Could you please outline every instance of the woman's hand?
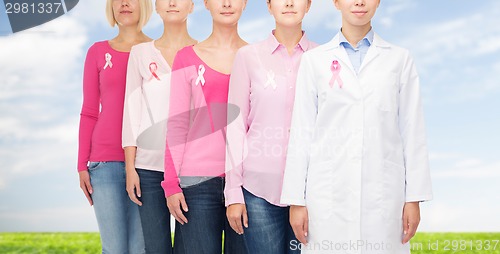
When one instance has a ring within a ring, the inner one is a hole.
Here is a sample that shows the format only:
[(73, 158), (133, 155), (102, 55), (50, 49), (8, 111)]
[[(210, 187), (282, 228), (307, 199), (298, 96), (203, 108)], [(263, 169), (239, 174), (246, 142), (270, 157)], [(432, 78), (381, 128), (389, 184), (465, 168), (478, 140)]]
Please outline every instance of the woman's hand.
[(93, 190), (90, 182), (90, 178), (88, 170), (82, 170), (84, 171), (79, 171), (79, 175), (80, 187), (84, 193), (88, 201), (91, 206), (93, 205), (93, 201), (92, 200), (91, 195), (93, 192)]
[(240, 235), (244, 233), (243, 226), (248, 229), (248, 218), (247, 214), (246, 205), (244, 204), (232, 204), (227, 207), (226, 214), (227, 217), (230, 225), (233, 230)]
[(137, 198), (141, 196), (140, 179), (136, 170), (134, 169), (127, 169), (126, 172), (126, 189), (128, 193), (129, 198), (135, 203), (140, 206), (142, 206), (142, 202)]
[(402, 243), (404, 244), (410, 241), (410, 240), (415, 234), (417, 230), (420, 220), (420, 215), (419, 202), (408, 202), (404, 204), (403, 213), (403, 225), (404, 237)]
[(304, 206), (297, 206), (293, 205), (291, 206), (290, 207), (290, 223), (294, 233), (296, 237), (301, 243), (306, 244), (307, 244), (308, 224), (308, 212), (306, 207)]
[[(185, 198), (182, 192), (180, 192), (167, 197), (167, 206), (170, 212), (177, 221), (182, 225), (184, 225), (184, 223), (188, 223), (187, 219), (184, 215), (182, 211), (187, 212), (188, 212), (188, 207), (186, 203)], [(182, 210), (181, 209), (182, 206)]]

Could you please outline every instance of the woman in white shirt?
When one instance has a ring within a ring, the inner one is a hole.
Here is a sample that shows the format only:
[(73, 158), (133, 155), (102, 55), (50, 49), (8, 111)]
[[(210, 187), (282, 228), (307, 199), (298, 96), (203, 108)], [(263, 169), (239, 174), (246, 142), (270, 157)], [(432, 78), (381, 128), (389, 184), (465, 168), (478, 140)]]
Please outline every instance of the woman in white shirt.
[(170, 223), (170, 217), (161, 183), (163, 179), (165, 142), (166, 138), (166, 120), (168, 116), (171, 68), (174, 57), (178, 50), (186, 46), (198, 43), (187, 32), (187, 17), (193, 11), (194, 3), (190, 0), (178, 1), (156, 0), (156, 11), (162, 19), (164, 24), (164, 33), (159, 39), (134, 46), (131, 51), (127, 73), (127, 79), (124, 109), (122, 144), (125, 152), (127, 191), (131, 200), (139, 205), (139, 209), (147, 253), (172, 253), (172, 247)]

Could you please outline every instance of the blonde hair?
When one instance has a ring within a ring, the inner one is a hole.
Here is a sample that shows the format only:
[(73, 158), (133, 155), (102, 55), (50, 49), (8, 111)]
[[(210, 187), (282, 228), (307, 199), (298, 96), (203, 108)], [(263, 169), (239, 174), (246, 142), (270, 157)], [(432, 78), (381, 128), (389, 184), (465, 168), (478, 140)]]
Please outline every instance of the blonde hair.
[[(152, 14), (153, 9), (151, 0), (138, 0), (140, 5), (140, 17), (139, 22), (137, 28), (140, 32), (141, 31), (143, 27), (147, 24)], [(117, 23), (117, 22), (114, 16), (113, 9), (113, 0), (107, 0), (106, 3), (106, 17), (111, 27), (114, 27)]]

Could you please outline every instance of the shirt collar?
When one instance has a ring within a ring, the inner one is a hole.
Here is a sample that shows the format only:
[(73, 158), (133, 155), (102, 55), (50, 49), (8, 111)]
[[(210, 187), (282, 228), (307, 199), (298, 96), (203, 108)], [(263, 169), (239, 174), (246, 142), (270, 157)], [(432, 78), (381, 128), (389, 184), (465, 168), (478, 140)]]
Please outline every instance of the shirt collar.
[[(335, 49), (340, 47), (341, 46), (340, 41), (340, 36), (341, 32), (338, 32), (330, 41), (323, 45), (323, 48), (326, 50)], [(382, 39), (378, 34), (374, 32), (372, 45), (376, 47), (389, 48), (393, 46), (393, 45)]]
[[(374, 33), (373, 29), (370, 29), (370, 30), (360, 42), (358, 42), (358, 45), (355, 45), (356, 47), (357, 48), (362, 45), (371, 46), (371, 45), (373, 42), (374, 37)], [(339, 33), (339, 45), (346, 44), (352, 46), (347, 40), (343, 34), (341, 29)]]
[[(268, 36), (267, 43), (271, 54), (273, 54), (281, 45), (278, 41), (274, 35), (275, 30), (273, 30), (269, 37)], [(298, 43), (298, 45), (301, 49), (304, 52), (308, 50), (310, 46), (310, 42), (307, 38), (305, 31), (302, 31), (302, 35), (303, 34), (301, 39)]]

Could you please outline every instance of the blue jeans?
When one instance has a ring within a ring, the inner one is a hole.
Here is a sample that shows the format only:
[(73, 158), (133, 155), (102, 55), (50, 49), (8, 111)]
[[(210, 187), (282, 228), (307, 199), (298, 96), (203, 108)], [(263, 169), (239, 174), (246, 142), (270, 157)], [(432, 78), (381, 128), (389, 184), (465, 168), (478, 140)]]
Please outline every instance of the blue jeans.
[(224, 253), (229, 254), (246, 254), (243, 237), (235, 233), (229, 225), (226, 214), (223, 191), (225, 183), (224, 178), (216, 177), (192, 186), (183, 188), (183, 192), (188, 206), (188, 212), (183, 212), (189, 222), (183, 225), (176, 222), (174, 246), (174, 253), (179, 254), (218, 254), (222, 253), (222, 235), (224, 230), (225, 235), (224, 242)]
[(146, 252), (148, 254), (172, 254), (172, 244), (170, 222), (170, 216), (161, 182), (164, 178), (164, 173), (157, 171), (140, 169), (136, 169), (140, 179), (141, 196), (139, 199), (142, 203), (139, 209), (144, 237)]
[(124, 162), (91, 162), (89, 166), (89, 171), (90, 179), (93, 191), (91, 195), (100, 233), (102, 248), (102, 253), (108, 253), (113, 254), (117, 253), (138, 254), (145, 253), (144, 240), (140, 219), (138, 206), (130, 200), (126, 191), (126, 183)]
[(291, 247), (298, 242), (289, 223), (289, 207), (281, 207), (271, 204), (265, 200), (254, 195), (245, 189), (243, 187), (243, 193), (247, 211), (248, 219), (248, 228), (244, 228), (244, 234), (245, 242), (248, 253), (271, 254), (300, 254), (300, 249)]

